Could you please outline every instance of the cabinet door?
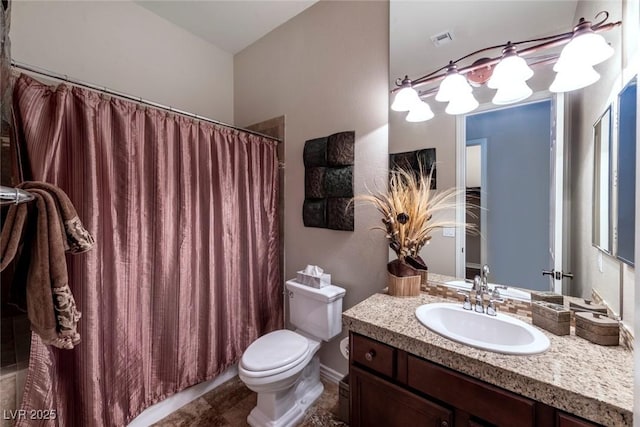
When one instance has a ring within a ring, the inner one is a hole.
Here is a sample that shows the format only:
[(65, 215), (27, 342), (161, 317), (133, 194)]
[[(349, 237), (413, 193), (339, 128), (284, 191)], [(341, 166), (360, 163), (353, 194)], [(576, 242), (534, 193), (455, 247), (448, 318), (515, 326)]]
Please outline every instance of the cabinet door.
[(557, 427), (597, 427), (598, 425), (591, 422), (560, 412), (557, 412)]
[(356, 367), (351, 366), (350, 375), (350, 427), (404, 427), (408, 426), (443, 427), (453, 427), (453, 412), (448, 409), (409, 392), (395, 385)]
[(531, 400), (435, 364), (410, 355), (408, 359), (408, 385), (413, 388), (469, 414), (482, 422), (504, 427), (510, 426), (525, 427), (532, 427), (536, 425), (536, 403)]

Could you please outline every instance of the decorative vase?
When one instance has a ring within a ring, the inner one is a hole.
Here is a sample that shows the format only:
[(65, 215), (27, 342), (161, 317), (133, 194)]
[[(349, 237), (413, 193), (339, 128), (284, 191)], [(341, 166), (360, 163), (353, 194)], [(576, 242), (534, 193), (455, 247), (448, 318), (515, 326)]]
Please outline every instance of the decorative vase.
[(408, 255), (405, 259), (405, 262), (415, 270), (417, 275), (421, 276), (421, 286), (426, 288), (428, 281), (428, 268), (425, 263), (423, 259), (419, 256), (412, 257)]
[(417, 296), (420, 294), (421, 284), (421, 275), (411, 276), (403, 276), (405, 277), (396, 276), (392, 273), (388, 273), (388, 294), (392, 296), (404, 297)]
[(422, 278), (420, 271), (405, 263), (396, 259), (396, 260), (389, 262), (387, 267), (388, 271), (388, 294), (394, 296), (418, 296), (420, 293)]

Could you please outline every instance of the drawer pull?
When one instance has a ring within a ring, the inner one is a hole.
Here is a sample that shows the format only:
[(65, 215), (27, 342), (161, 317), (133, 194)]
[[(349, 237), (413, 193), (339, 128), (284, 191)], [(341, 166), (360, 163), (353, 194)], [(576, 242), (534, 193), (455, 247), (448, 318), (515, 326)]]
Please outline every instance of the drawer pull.
[(365, 354), (365, 359), (370, 362), (374, 359), (375, 355), (376, 355), (375, 350), (371, 350)]

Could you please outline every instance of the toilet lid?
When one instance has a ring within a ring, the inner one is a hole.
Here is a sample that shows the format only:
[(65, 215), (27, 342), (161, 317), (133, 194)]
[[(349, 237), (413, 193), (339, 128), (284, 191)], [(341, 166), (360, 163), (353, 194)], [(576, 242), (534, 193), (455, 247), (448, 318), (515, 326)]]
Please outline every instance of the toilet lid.
[(250, 371), (261, 371), (272, 370), (292, 363), (306, 355), (310, 344), (306, 338), (290, 330), (279, 330), (270, 333), (259, 338), (248, 347), (242, 357), (242, 364), (244, 368)]

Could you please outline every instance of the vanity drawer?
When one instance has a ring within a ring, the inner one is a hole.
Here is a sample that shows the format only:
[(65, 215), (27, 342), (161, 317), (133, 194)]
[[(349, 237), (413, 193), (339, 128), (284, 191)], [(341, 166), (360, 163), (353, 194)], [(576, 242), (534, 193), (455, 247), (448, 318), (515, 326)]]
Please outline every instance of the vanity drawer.
[(357, 363), (383, 375), (390, 377), (394, 377), (394, 370), (396, 354), (396, 349), (376, 341), (357, 334), (351, 334), (351, 349), (350, 354), (352, 363)]
[(597, 427), (597, 425), (593, 423), (570, 415), (562, 412), (557, 412), (557, 427)]
[(536, 418), (536, 405), (534, 401), (480, 381), (438, 365), (410, 355), (408, 359), (408, 386), (455, 407), (489, 423), (501, 426), (516, 425), (520, 427), (534, 426)]

